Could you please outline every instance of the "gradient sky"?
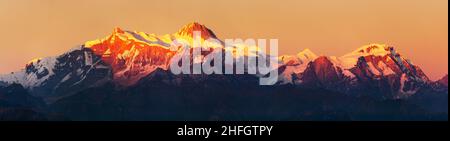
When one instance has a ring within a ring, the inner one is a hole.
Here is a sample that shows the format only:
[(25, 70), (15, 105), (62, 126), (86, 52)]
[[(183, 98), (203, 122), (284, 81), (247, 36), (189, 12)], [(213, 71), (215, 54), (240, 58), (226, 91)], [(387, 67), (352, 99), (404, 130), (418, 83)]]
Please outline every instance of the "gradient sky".
[(281, 54), (294, 54), (308, 48), (317, 54), (339, 56), (352, 51), (360, 46), (372, 43), (385, 43), (395, 46), (400, 53), (422, 68), (430, 78), (436, 79), (448, 73), (448, 0), (293, 0), (148, 0), (0, 0), (0, 73), (6, 73), (23, 68), (25, 63), (34, 58), (58, 55), (88, 40), (103, 38), (112, 32), (113, 28), (117, 26), (128, 30), (159, 34), (174, 33), (185, 24), (197, 21), (209, 27), (221, 38), (279, 38), (279, 49)]

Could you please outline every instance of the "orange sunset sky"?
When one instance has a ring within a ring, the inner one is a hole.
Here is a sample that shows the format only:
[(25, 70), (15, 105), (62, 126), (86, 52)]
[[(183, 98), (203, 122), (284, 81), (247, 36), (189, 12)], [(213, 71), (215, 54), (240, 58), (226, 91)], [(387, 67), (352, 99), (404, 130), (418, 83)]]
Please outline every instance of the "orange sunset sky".
[(392, 45), (404, 56), (423, 69), (431, 79), (435, 80), (448, 73), (448, 0), (442, 0), (54, 0), (0, 0), (0, 73), (7, 73), (23, 68), (27, 62), (34, 58), (58, 55), (88, 40), (106, 37), (117, 26), (128, 30), (159, 34), (174, 33), (185, 24), (195, 21), (204, 24), (214, 31), (221, 38), (274, 38), (279, 39), (279, 54), (295, 54), (307, 48), (320, 55), (340, 56), (352, 51), (360, 46), (372, 43), (384, 43)]

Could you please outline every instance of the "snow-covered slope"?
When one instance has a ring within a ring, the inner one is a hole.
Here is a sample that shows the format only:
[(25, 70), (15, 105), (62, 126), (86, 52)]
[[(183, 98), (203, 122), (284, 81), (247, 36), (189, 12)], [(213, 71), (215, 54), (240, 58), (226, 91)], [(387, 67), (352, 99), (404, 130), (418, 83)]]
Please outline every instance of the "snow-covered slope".
[(29, 90), (30, 90), (33, 95), (48, 97), (60, 97), (60, 93), (69, 94), (88, 87), (94, 86), (97, 84), (110, 78), (109, 73), (110, 67), (107, 65), (88, 48), (82, 46), (71, 49), (70, 51), (59, 56), (36, 59), (27, 64), (25, 68), (19, 71), (8, 74), (4, 74), (0, 76), (0, 81), (11, 84), (13, 83), (17, 83), (22, 85)]
[(21, 84), (26, 88), (33, 88), (33, 87), (42, 85), (42, 83), (49, 79), (50, 76), (54, 75), (54, 74), (53, 70), (57, 61), (55, 57), (45, 57), (47, 58), (42, 58), (34, 59), (27, 64), (26, 65), (25, 69), (21, 70), (22, 71), (13, 72), (10, 74), (6, 74), (0, 75), (0, 81), (2, 81), (10, 83), (17, 83)]
[(280, 65), (281, 66), (283, 67), (284, 71), (280, 74), (279, 78), (280, 84), (293, 84), (295, 83), (292, 78), (292, 75), (297, 74), (303, 73), (307, 66), (309, 62), (315, 60), (318, 56), (308, 49), (305, 49), (299, 53), (295, 56), (284, 55), (279, 57)]
[(167, 64), (170, 58), (176, 53), (169, 50), (171, 38), (173, 37), (167, 36), (158, 36), (151, 34), (147, 34), (140, 32), (136, 32), (124, 31), (117, 27), (110, 36), (104, 39), (85, 42), (85, 46), (93, 51), (95, 55), (100, 56), (103, 61), (110, 65), (113, 71), (114, 80), (124, 85), (131, 85), (144, 76), (148, 74), (157, 68), (162, 68), (167, 69)]

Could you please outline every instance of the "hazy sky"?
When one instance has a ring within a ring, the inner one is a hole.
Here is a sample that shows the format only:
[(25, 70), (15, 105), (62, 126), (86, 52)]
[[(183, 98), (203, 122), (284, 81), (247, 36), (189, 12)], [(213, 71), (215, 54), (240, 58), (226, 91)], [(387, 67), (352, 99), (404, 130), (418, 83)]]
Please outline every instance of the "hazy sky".
[(340, 56), (366, 44), (375, 43), (384, 43), (396, 46), (398, 51), (418, 65), (434, 80), (448, 73), (448, 0), (297, 0), (152, 0), (0, 0), (0, 73), (6, 73), (20, 69), (30, 60), (34, 58), (57, 55), (88, 40), (102, 38), (111, 33), (114, 27), (118, 26), (128, 30), (159, 34), (174, 33), (182, 26), (193, 21), (197, 21), (209, 27), (221, 38), (279, 38), (280, 54), (295, 54), (306, 48), (310, 48), (316, 54)]

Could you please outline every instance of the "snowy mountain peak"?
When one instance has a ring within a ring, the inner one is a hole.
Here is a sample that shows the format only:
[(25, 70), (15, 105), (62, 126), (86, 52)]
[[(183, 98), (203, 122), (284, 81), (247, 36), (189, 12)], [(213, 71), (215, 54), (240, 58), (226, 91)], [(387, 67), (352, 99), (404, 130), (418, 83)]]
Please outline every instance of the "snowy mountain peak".
[(341, 66), (344, 68), (348, 69), (354, 67), (357, 63), (357, 62), (360, 57), (371, 56), (378, 56), (383, 57), (387, 55), (397, 56), (395, 55), (397, 54), (393, 47), (383, 44), (370, 44), (361, 47), (355, 50), (350, 53), (344, 55), (338, 58), (339, 61)]
[(368, 44), (370, 45), (366, 45), (359, 48), (349, 54), (343, 56), (369, 56), (367, 55), (383, 56), (389, 54), (395, 54), (395, 52), (394, 47), (389, 46), (384, 44)]
[(182, 27), (176, 34), (176, 35), (183, 36), (193, 37), (194, 32), (199, 31), (197, 32), (201, 32), (201, 35), (202, 39), (217, 38), (217, 37), (213, 32), (213, 31), (208, 28), (204, 25), (201, 24), (197, 22), (192, 22)]
[(299, 53), (298, 52), (297, 57), (301, 60), (306, 61), (306, 60), (310, 61), (315, 60), (318, 56), (309, 49), (307, 49), (309, 48), (305, 49)]

